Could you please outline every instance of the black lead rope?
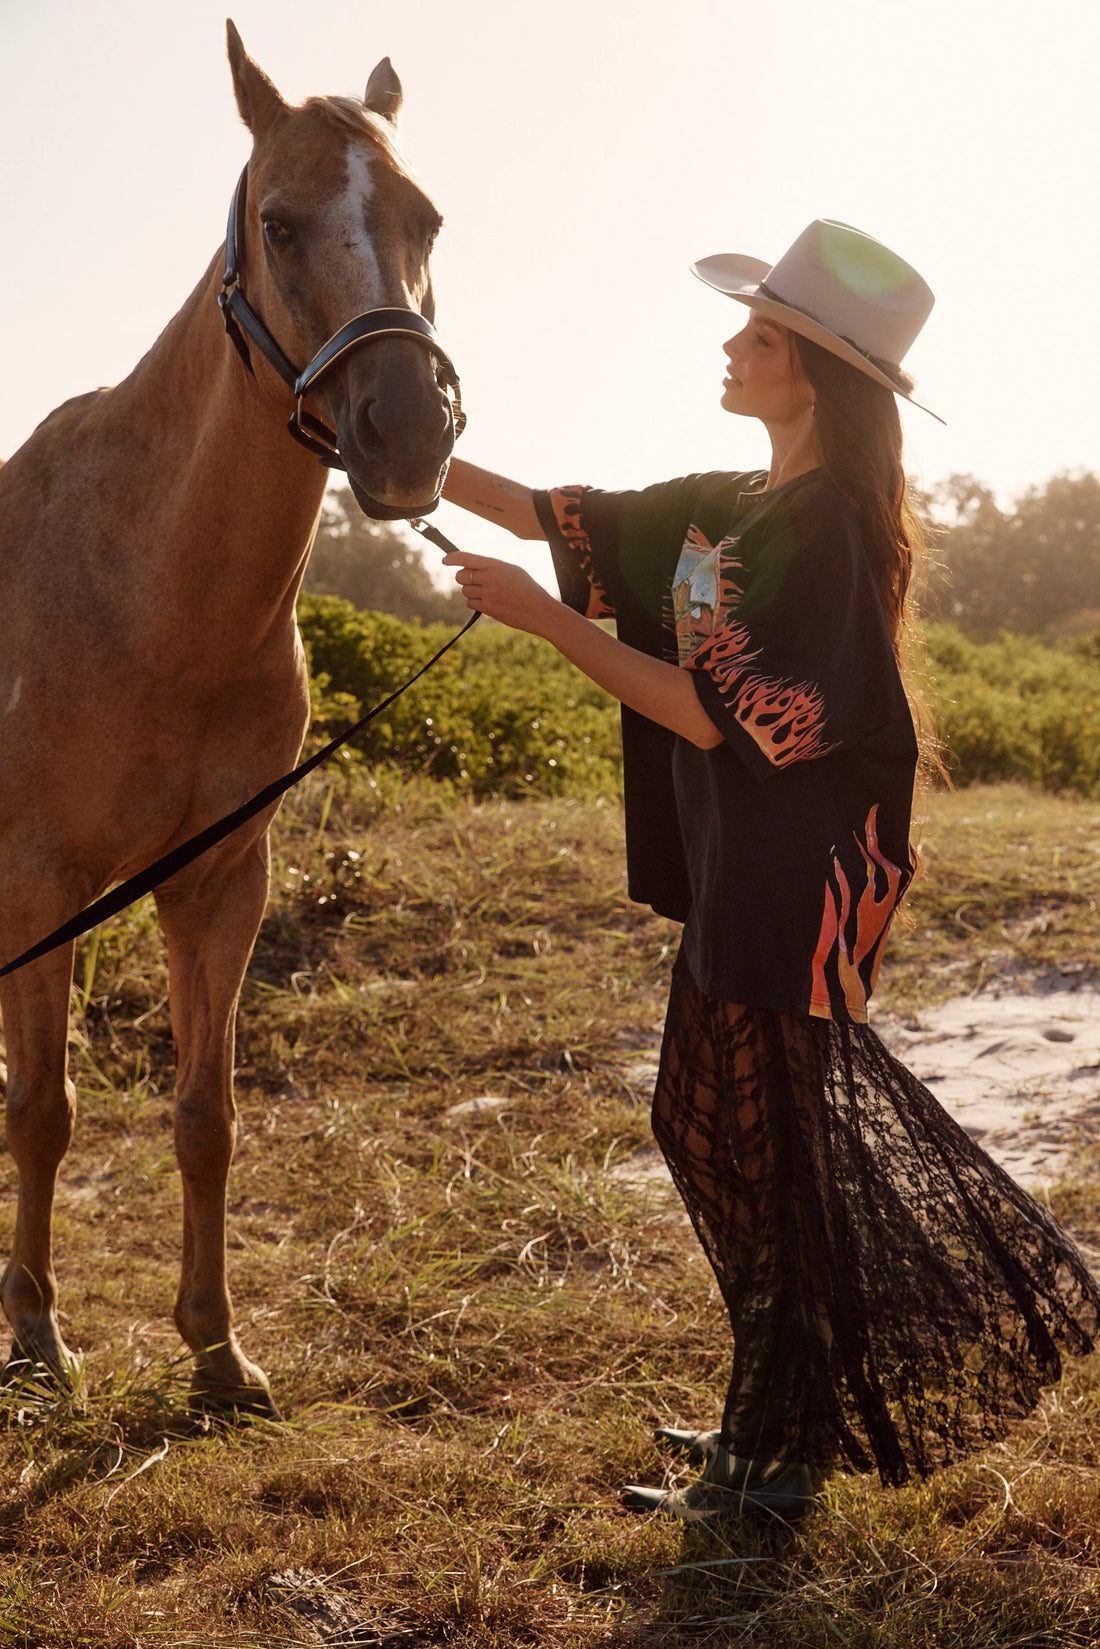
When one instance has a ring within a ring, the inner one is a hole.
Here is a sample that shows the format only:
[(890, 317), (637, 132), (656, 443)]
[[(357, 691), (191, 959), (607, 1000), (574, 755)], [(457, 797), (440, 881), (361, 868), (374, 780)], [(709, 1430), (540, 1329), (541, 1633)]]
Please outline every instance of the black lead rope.
[[(240, 807), (211, 824), (85, 908), (60, 927), (0, 969), (0, 977), (8, 975), (66, 943), (75, 940), (100, 923), (116, 915), (173, 876), (277, 800), (378, 717), (431, 668), (465, 635), (482, 615), (475, 611), (463, 627), (399, 688), (293, 770), (264, 788)], [(421, 520), (410, 524), (444, 553), (458, 553), (455, 546), (437, 529)]]

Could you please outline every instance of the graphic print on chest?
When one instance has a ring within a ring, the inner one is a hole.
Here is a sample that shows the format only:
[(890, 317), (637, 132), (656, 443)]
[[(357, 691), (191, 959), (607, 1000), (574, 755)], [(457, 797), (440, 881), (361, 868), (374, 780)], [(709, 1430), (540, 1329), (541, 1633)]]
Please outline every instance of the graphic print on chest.
[(748, 627), (737, 616), (745, 591), (737, 576), (745, 575), (745, 566), (733, 552), (740, 539), (729, 534), (712, 547), (704, 533), (693, 523), (687, 531), (671, 587), (671, 618), (680, 666), (709, 674), (725, 704), (771, 764), (780, 768), (794, 761), (818, 758), (837, 747), (824, 737), (828, 716), (824, 696), (816, 682), (768, 672), (761, 664), (763, 649), (755, 643)]
[(672, 620), (680, 665), (685, 666), (699, 644), (722, 627), (724, 614), (739, 605), (744, 592), (733, 575), (744, 572), (742, 565), (733, 552), (739, 540), (730, 534), (713, 547), (699, 528), (693, 524), (688, 528), (671, 586)]

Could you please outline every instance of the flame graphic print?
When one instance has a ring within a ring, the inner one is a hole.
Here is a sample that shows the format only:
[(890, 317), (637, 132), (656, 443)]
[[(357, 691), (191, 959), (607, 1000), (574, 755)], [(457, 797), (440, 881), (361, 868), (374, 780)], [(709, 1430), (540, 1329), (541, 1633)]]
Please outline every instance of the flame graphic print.
[(591, 543), (581, 521), (581, 499), (584, 487), (574, 485), (559, 488), (549, 492), (549, 498), (560, 533), (577, 558), (580, 567), (588, 581), (591, 593), (585, 615), (592, 619), (615, 617), (614, 608), (596, 574), (595, 561)]
[(772, 675), (756, 666), (762, 652), (753, 646), (748, 628), (735, 617), (744, 595), (734, 576), (745, 569), (732, 552), (738, 540), (729, 536), (713, 547), (699, 528), (692, 524), (686, 536), (672, 587), (673, 613), (681, 665), (709, 673), (733, 714), (772, 765), (779, 768), (795, 761), (816, 759), (836, 747), (823, 736), (828, 714), (823, 695), (815, 683)]
[[(871, 808), (865, 826), (865, 842), (854, 836), (865, 864), (865, 883), (855, 909), (855, 934), (850, 940), (853, 891), (834, 851), (832, 864), (837, 888), (827, 879), (822, 924), (812, 967), (811, 1015), (832, 1018), (832, 1010), (828, 975), (833, 969), (851, 1019), (860, 1024), (867, 1019), (867, 1002), (877, 980), (885, 938), (907, 876), (881, 853), (877, 839), (877, 804)], [(876, 892), (876, 878), (881, 871), (886, 885), (881, 898)]]

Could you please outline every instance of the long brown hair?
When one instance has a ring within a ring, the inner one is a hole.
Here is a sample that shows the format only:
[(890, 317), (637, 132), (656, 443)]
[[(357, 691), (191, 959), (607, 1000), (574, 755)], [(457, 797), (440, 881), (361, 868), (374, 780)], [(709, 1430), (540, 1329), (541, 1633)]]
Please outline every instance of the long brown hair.
[[(924, 535), (903, 468), (901, 423), (894, 393), (817, 343), (791, 332), (791, 337), (814, 394), (814, 417), (821, 467), (854, 509), (860, 522), (864, 545), (910, 703), (920, 745), (923, 776), (937, 772), (945, 777), (933, 720), (914, 677), (921, 652), (909, 601), (911, 582), (925, 551)], [(912, 381), (898, 369), (882, 366), (904, 392), (913, 389)]]
[[(894, 393), (818, 344), (791, 333), (800, 361), (815, 393), (815, 423), (822, 468), (855, 510), (860, 521), (865, 548), (894, 646), (900, 657), (907, 618), (907, 599), (915, 563), (924, 548), (920, 524), (911, 504), (902, 459), (902, 430)], [(912, 383), (899, 375), (899, 388), (910, 389)]]

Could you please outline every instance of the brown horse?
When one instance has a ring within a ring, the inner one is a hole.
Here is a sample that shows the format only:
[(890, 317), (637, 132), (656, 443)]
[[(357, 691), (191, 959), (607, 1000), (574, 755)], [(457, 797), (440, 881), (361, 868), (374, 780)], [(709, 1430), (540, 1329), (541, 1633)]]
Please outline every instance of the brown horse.
[[(292, 394), (254, 347), (254, 376), (227, 339), (217, 303), (222, 251), (145, 358), (120, 385), (66, 402), (0, 470), (0, 958), (12, 958), (102, 891), (249, 797), (293, 764), (308, 721), (307, 681), (294, 606), (326, 480), (322, 464), (287, 435)], [(249, 166), (242, 287), (291, 360), (303, 365), (350, 318), (383, 305), (433, 315), (428, 259), (441, 219), (393, 147), (402, 87), (386, 58), (371, 73), (364, 100), (320, 97), (289, 107), (227, 26), (236, 104), (254, 139)], [(177, 1076), (176, 1146), (184, 1199), (182, 1272), (174, 1320), (195, 1357), (194, 1401), (274, 1413), (266, 1376), (237, 1346), (226, 1274), (226, 1187), (236, 1132), (232, 1082), (235, 1013), (242, 979), (266, 903), (270, 811), (156, 890), (157, 911), (167, 945)], [(8, 1062), (7, 1139), (20, 1178), (16, 1233), (0, 1293), (13, 1333), (11, 1367), (41, 1363), (63, 1379), (73, 1362), (58, 1330), (50, 1229), (55, 1178), (73, 1133), (74, 1093), (67, 1071), (67, 1026), (73, 955), (70, 944), (0, 983)], [(397, 515), (431, 508), (454, 440), (451, 410), (424, 340), (383, 336), (342, 356), (317, 389), (313, 405), (335, 430), (353, 487)]]

